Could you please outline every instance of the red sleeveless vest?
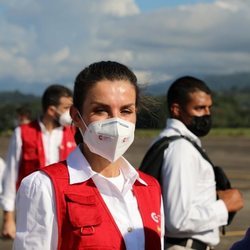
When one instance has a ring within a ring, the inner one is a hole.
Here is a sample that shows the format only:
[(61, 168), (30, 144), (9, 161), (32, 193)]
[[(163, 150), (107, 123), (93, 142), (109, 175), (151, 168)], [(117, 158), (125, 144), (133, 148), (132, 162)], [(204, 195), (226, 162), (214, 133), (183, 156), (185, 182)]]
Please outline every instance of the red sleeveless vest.
[[(45, 166), (45, 156), (43, 144), (42, 139), (42, 133), (38, 121), (33, 121), (33, 122), (19, 126), (21, 130), (22, 150), (16, 187), (18, 188), (20, 184), (22, 179), (33, 172)], [(61, 161), (66, 159), (68, 155), (76, 146), (74, 138), (75, 129), (68, 126), (63, 128), (63, 136), (61, 144), (59, 148), (59, 160)]]
[[(66, 162), (60, 162), (46, 167), (41, 170), (49, 176), (53, 184), (55, 194), (58, 228), (58, 250), (69, 250), (82, 249), (101, 250), (105, 249), (122, 250), (126, 249), (125, 243), (121, 234), (113, 218), (92, 179), (90, 179), (85, 182), (70, 185), (68, 172)], [(143, 185), (137, 180), (133, 186), (133, 192), (137, 199), (139, 210), (143, 221), (145, 237), (145, 250), (161, 250), (161, 222), (160, 218), (161, 202), (161, 192), (158, 182), (150, 176), (143, 173), (139, 172), (140, 176), (145, 180), (148, 186)]]

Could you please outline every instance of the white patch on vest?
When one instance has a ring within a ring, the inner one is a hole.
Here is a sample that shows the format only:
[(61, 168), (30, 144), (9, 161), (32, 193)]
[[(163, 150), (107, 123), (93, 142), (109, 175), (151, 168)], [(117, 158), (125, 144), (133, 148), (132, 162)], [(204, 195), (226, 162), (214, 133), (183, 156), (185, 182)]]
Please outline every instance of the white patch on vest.
[(160, 221), (160, 215), (158, 215), (154, 212), (151, 213), (151, 218), (157, 223), (161, 222)]

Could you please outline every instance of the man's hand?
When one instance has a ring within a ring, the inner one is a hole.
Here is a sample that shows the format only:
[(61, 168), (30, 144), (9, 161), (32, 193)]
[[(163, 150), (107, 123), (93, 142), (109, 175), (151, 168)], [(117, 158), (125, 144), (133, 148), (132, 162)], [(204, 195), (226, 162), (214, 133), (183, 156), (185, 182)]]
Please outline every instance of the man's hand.
[(227, 189), (229, 190), (221, 191), (217, 191), (217, 192), (219, 199), (223, 200), (227, 208), (228, 212), (235, 212), (243, 208), (244, 203), (242, 195), (238, 189)]
[(4, 211), (3, 217), (2, 234), (3, 237), (9, 239), (13, 239), (15, 238), (16, 230), (15, 217), (14, 212), (8, 211)]

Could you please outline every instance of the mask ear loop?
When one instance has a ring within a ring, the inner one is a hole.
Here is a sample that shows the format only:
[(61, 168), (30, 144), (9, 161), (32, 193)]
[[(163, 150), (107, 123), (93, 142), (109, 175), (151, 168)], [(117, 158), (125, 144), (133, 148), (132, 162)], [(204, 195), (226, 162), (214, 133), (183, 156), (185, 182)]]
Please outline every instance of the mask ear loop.
[[(85, 122), (84, 121), (78, 109), (77, 111), (78, 115), (86, 129), (87, 131), (89, 129)], [(83, 138), (84, 138), (84, 134), (81, 128), (78, 128)]]

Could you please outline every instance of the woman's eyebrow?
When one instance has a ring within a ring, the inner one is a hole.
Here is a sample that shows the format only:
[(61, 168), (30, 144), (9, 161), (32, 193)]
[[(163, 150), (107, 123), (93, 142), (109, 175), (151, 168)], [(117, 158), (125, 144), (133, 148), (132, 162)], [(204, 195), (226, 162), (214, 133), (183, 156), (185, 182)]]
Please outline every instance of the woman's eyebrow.
[[(89, 104), (94, 105), (105, 107), (109, 107), (111, 106), (102, 102), (94, 101)], [(129, 103), (121, 106), (122, 108), (127, 107), (135, 106), (135, 103)]]
[(121, 107), (123, 108), (127, 108), (133, 106), (135, 106), (135, 103), (129, 103), (131, 104), (126, 104)]
[(109, 105), (102, 102), (94, 101), (89, 104), (94, 105), (103, 106), (107, 106), (108, 108)]

